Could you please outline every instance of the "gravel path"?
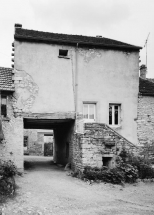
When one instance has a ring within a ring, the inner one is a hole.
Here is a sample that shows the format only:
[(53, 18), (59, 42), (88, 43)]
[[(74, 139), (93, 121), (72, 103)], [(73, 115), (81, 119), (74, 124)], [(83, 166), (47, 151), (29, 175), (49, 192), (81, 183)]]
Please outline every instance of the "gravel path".
[(2, 204), (3, 210), (3, 215), (12, 215), (16, 214), (25, 215), (29, 214), (38, 215), (86, 215), (117, 215), (122, 215), (120, 214), (128, 215), (132, 214), (139, 215), (154, 215), (154, 183), (138, 183), (136, 186), (128, 185), (124, 188), (118, 185), (102, 184), (104, 183), (90, 185), (87, 183), (67, 175), (63, 167), (60, 167), (53, 164), (50, 157), (38, 157), (26, 156), (26, 161), (32, 165), (30, 169), (26, 170), (23, 177), (17, 177), (16, 182), (18, 186), (16, 197), (8, 200), (7, 204)]

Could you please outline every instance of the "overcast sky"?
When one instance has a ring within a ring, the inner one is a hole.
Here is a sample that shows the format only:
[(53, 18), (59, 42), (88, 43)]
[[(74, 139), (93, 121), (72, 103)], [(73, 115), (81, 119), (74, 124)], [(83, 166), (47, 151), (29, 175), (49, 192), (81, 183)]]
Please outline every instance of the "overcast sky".
[[(11, 57), (12, 47), (11, 45), (14, 39), (14, 24), (18, 23), (22, 24), (23, 28), (57, 33), (78, 34), (83, 35), (94, 36), (99, 35), (131, 44), (141, 46), (143, 47), (150, 31), (148, 43), (148, 72), (147, 77), (154, 78), (154, 0), (0, 0), (0, 66), (11, 67)], [(144, 47), (140, 52), (141, 64), (146, 64), (146, 51)]]

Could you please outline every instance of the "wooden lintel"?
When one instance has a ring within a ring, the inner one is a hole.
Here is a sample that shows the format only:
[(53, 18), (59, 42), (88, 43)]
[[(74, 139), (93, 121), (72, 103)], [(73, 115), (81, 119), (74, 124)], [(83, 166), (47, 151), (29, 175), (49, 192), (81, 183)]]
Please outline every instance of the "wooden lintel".
[(18, 116), (24, 117), (22, 118), (33, 119), (75, 119), (75, 112), (60, 112), (56, 113), (15, 113), (16, 118)]

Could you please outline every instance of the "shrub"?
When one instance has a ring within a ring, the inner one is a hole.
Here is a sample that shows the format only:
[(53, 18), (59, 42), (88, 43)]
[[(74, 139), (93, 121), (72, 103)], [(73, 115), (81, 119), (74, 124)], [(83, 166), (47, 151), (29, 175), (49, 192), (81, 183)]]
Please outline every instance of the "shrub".
[(130, 183), (134, 183), (137, 179), (139, 175), (138, 176), (138, 171), (137, 167), (123, 162), (122, 162), (118, 165), (117, 169), (121, 170), (122, 173), (123, 171), (124, 177), (124, 182)]
[(138, 172), (137, 168), (134, 167), (128, 164), (122, 163), (120, 163), (116, 168), (108, 169), (107, 167), (103, 167), (99, 169), (97, 168), (85, 167), (84, 172), (83, 170), (84, 178), (85, 178), (89, 180), (95, 180), (93, 181), (99, 180), (110, 183), (117, 184), (122, 184), (125, 182), (131, 183), (135, 182), (138, 177)]
[(4, 161), (0, 160), (0, 194), (3, 195), (10, 195), (14, 193), (15, 189), (15, 182), (14, 177), (18, 172), (17, 173), (17, 169), (16, 167), (12, 161)]
[(119, 155), (123, 162), (127, 162), (125, 163), (129, 164), (135, 168), (137, 168), (139, 177), (141, 179), (150, 178), (154, 178), (154, 169), (152, 168), (152, 164), (150, 160), (140, 156), (134, 156), (134, 155), (129, 153), (124, 150), (121, 151), (120, 155)]
[(99, 168), (101, 169), (97, 168), (85, 167), (84, 172), (83, 170), (84, 177), (82, 178), (85, 178), (89, 180), (95, 180), (93, 181), (99, 180), (110, 183), (118, 184), (123, 183), (124, 179), (124, 175), (123, 174), (120, 170), (116, 168), (112, 169), (108, 169), (107, 167)]

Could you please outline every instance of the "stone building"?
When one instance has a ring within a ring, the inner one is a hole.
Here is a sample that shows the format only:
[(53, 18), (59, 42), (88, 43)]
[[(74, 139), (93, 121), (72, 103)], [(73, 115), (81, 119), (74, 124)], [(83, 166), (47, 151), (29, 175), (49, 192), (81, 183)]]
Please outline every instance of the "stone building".
[(146, 78), (147, 69), (145, 65), (142, 65), (140, 68), (139, 90), (138, 107), (137, 129), (137, 130), (139, 145), (141, 146), (145, 149), (144, 152), (149, 156), (154, 157), (154, 80)]
[(25, 129), (24, 132), (24, 154), (27, 155), (34, 155), (53, 156), (53, 152), (54, 142), (53, 132), (52, 130), (30, 129)]
[[(70, 162), (73, 168), (81, 168), (91, 162), (91, 165), (101, 166), (105, 163), (110, 163), (110, 158), (119, 153), (120, 149), (126, 145), (131, 148), (138, 144), (137, 135), (137, 108), (138, 100), (139, 74), (139, 53), (140, 47), (109, 39), (98, 36), (95, 37), (50, 33), (24, 29), (20, 24), (16, 24), (13, 47), (14, 52), (13, 79), (15, 90), (11, 99), (9, 120), (6, 125), (2, 122), (6, 144), (3, 148), (6, 152), (8, 146), (15, 142), (15, 146), (10, 157), (14, 159), (19, 168), (23, 168), (23, 129), (46, 129), (53, 130), (55, 143), (54, 154), (54, 161), (63, 164)], [(94, 147), (94, 153), (87, 154), (86, 150), (82, 147), (86, 142), (89, 147), (89, 140)], [(111, 142), (111, 146), (105, 147), (108, 142)], [(77, 164), (77, 160), (81, 161), (80, 165)], [(86, 127), (91, 123), (92, 127)], [(120, 142), (121, 147), (117, 146)], [(96, 134), (92, 134), (94, 130)], [(106, 158), (108, 153), (108, 161)]]

